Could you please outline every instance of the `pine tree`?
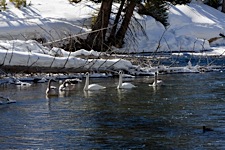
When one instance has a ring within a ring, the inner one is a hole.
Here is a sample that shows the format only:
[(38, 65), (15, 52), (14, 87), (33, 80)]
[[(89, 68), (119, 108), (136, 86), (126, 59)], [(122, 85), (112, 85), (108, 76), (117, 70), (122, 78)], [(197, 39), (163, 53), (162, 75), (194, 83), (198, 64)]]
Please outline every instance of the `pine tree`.
[(222, 3), (222, 10), (221, 10), (224, 14), (225, 12), (225, 0), (223, 0)]
[(129, 1), (128, 2), (125, 10), (125, 14), (122, 22), (120, 27), (117, 32), (115, 37), (116, 41), (116, 45), (115, 46), (119, 48), (121, 48), (124, 42), (124, 40), (127, 30), (128, 30), (131, 18), (132, 18), (133, 12), (138, 0), (131, 0)]
[(190, 3), (191, 0), (148, 0), (144, 1), (145, 3), (144, 7), (142, 6), (138, 7), (140, 8), (139, 13), (152, 16), (153, 17), (158, 21), (162, 23), (164, 26), (168, 26), (170, 24), (167, 21), (168, 17), (168, 13), (167, 12), (168, 8), (169, 8), (167, 3), (169, 2), (175, 5), (178, 4), (185, 4)]
[(168, 12), (167, 14), (168, 7), (166, 2), (164, 1), (166, 0), (147, 0), (147, 3), (146, 1), (144, 8), (145, 6), (145, 10), (141, 12), (142, 14), (149, 15), (153, 17), (158, 21), (162, 23), (164, 26), (168, 26), (170, 24), (167, 22), (168, 16)]
[(207, 4), (212, 7), (216, 9), (221, 5), (220, 0), (210, 0), (205, 4)]

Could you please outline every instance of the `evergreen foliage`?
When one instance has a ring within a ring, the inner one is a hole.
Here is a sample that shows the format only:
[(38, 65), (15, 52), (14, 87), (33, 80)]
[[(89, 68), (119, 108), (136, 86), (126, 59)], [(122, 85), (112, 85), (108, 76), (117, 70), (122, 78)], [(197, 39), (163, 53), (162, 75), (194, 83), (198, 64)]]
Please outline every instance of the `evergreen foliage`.
[(6, 6), (7, 6), (6, 0), (0, 0), (0, 5), (1, 9), (0, 10), (6, 10)]
[(69, 0), (70, 3), (78, 3), (82, 0)]
[(27, 3), (26, 5), (26, 0), (8, 0), (13, 3), (14, 3), (14, 4), (16, 8), (20, 8), (21, 6), (26, 7)]
[(158, 21), (162, 23), (165, 27), (169, 25), (169, 23), (167, 21), (168, 17), (168, 13), (167, 10), (169, 9), (169, 5), (168, 7), (167, 2), (169, 2), (173, 4), (174, 5), (181, 4), (185, 4), (190, 3), (191, 0), (148, 0), (144, 1), (144, 6), (141, 6), (141, 4), (139, 4), (139, 13), (142, 14), (149, 15), (153, 17)]
[(208, 2), (206, 4), (216, 9), (220, 6), (221, 6), (221, 0), (208, 0)]
[(143, 10), (138, 12), (141, 14), (143, 14), (148, 15), (154, 17), (157, 21), (161, 22), (164, 26), (168, 26), (170, 24), (167, 22), (168, 16), (168, 12), (167, 14), (168, 7), (167, 2), (166, 4), (165, 0), (149, 0), (145, 3), (144, 8), (145, 9), (141, 9)]

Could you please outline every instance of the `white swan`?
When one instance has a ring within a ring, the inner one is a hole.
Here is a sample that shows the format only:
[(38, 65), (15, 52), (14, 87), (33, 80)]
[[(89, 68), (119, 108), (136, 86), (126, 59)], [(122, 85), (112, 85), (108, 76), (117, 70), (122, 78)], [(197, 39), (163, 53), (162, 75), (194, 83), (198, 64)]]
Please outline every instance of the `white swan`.
[(75, 78), (76, 79), (67, 79), (59, 86), (59, 90), (62, 91), (70, 91), (75, 89), (75, 85), (80, 82), (83, 82), (79, 79)]
[(159, 79), (158, 78), (158, 72), (155, 72), (154, 77), (154, 81), (151, 85), (150, 83), (149, 86), (153, 86), (154, 87), (159, 86), (163, 84), (163, 81)]
[(58, 91), (56, 87), (51, 85), (52, 82), (56, 82), (55, 81), (54, 79), (50, 79), (48, 82), (48, 85), (46, 91), (46, 95), (50, 96), (54, 96), (58, 95)]
[(123, 78), (123, 74), (122, 71), (119, 71), (119, 82), (117, 88), (118, 89), (130, 89), (136, 87), (136, 86), (130, 83), (123, 83), (122, 78)]
[(84, 75), (86, 75), (86, 80), (85, 85), (83, 90), (87, 91), (88, 90), (97, 90), (103, 89), (107, 88), (98, 84), (90, 84), (89, 86), (89, 73), (88, 72)]

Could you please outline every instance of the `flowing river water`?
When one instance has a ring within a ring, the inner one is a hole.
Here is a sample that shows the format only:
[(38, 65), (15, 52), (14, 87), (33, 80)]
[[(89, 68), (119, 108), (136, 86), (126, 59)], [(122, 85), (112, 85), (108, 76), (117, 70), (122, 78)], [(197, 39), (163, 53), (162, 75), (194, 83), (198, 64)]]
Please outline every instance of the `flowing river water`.
[[(195, 149), (225, 149), (225, 71), (216, 72), (180, 74), (170, 74), (158, 76), (165, 82), (162, 86), (155, 88), (148, 86), (153, 77), (139, 77), (128, 80), (138, 87), (130, 90), (116, 90), (118, 78), (91, 78), (90, 82), (98, 83), (107, 87), (105, 90), (90, 92), (83, 92), (84, 81), (76, 86), (76, 90), (57, 97), (47, 98), (45, 94), (47, 83), (41, 83), (33, 84), (28, 88), (19, 88), (14, 85), (0, 86), (0, 94), (4, 96), (8, 96), (12, 99), (16, 100), (16, 103), (0, 105), (0, 149), (160, 149), (164, 150)], [(215, 131), (203, 132), (202, 126), (211, 127)]]

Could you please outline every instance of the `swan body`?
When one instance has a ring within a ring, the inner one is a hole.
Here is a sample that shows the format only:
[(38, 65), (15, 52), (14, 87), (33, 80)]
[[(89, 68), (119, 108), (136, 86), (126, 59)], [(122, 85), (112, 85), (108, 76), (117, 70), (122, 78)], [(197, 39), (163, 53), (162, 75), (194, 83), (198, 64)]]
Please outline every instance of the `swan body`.
[(46, 91), (46, 95), (51, 96), (53, 96), (58, 95), (58, 91), (56, 87), (51, 85), (52, 82), (56, 82), (52, 79), (51, 78), (48, 82), (48, 85)]
[(158, 78), (158, 73), (156, 71), (154, 77), (154, 82), (148, 86), (154, 86), (154, 87), (162, 85), (163, 81), (159, 79)]
[(72, 85), (64, 81), (59, 87), (59, 90), (62, 91), (69, 91), (74, 90), (75, 86), (76, 85)]
[(130, 83), (125, 83), (127, 82), (123, 83), (122, 78), (123, 78), (123, 74), (121, 70), (119, 73), (119, 82), (117, 88), (118, 89), (130, 89), (136, 87), (136, 86)]
[(70, 91), (75, 89), (75, 85), (80, 82), (83, 82), (81, 80), (76, 78), (77, 79), (67, 79), (59, 86), (59, 90), (62, 91)]
[(89, 84), (89, 73), (88, 72), (84, 75), (86, 75), (86, 79), (84, 89), (82, 89), (86, 91), (89, 90), (99, 90), (107, 88), (98, 84)]

